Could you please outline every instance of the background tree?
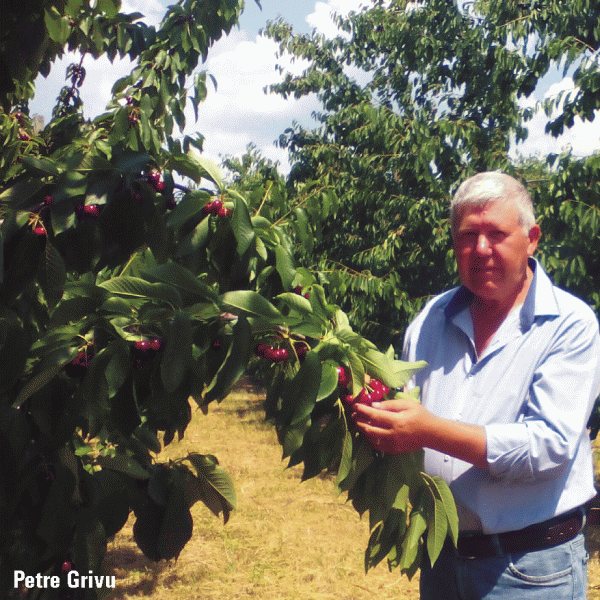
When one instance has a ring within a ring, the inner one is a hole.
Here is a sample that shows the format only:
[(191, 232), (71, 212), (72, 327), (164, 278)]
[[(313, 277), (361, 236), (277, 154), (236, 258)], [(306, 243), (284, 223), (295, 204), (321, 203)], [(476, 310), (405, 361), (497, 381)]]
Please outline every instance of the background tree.
[[(343, 203), (344, 213), (326, 219), (313, 251), (304, 259), (328, 279), (331, 298), (347, 310), (358, 328), (384, 343), (399, 335), (427, 297), (457, 283), (448, 222), (448, 201), (458, 182), (478, 171), (500, 169), (524, 178), (529, 172), (509, 160), (509, 144), (526, 138), (526, 124), (534, 111), (520, 108), (519, 100), (530, 95), (543, 75), (558, 65), (578, 65), (574, 78), (580, 90), (565, 103), (548, 128), (555, 135), (574, 124), (574, 114), (591, 121), (597, 104), (597, 11), (586, 2), (485, 2), (469, 4), (436, 0), (421, 4), (398, 0), (377, 0), (360, 12), (335, 19), (342, 33), (332, 40), (319, 35), (298, 35), (282, 20), (268, 24), (265, 33), (280, 44), (280, 51), (308, 60), (310, 66), (299, 76), (286, 75), (284, 81), (268, 89), (285, 97), (316, 93), (324, 108), (317, 115), (320, 125), (314, 131), (294, 125), (281, 136), (280, 144), (289, 149), (292, 165), (288, 188), (315, 179), (329, 184)], [(596, 237), (595, 218), (598, 195), (595, 156), (578, 161), (568, 154), (549, 157), (544, 176), (531, 182), (545, 236), (538, 255), (558, 281), (599, 308), (593, 276), (597, 258), (580, 247)], [(578, 239), (565, 239), (573, 229), (571, 219), (584, 223), (583, 229), (576, 227)], [(554, 101), (547, 108), (560, 106)]]

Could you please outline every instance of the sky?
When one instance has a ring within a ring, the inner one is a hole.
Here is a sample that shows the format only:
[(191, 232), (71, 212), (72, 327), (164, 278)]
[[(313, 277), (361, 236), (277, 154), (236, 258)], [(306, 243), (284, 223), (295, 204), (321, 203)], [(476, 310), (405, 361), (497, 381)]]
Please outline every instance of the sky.
[[(209, 83), (207, 100), (200, 106), (197, 123), (190, 108), (186, 115), (188, 124), (183, 134), (199, 132), (205, 136), (204, 154), (219, 164), (224, 156), (241, 156), (249, 143), (254, 143), (265, 157), (278, 162), (283, 173), (289, 170), (286, 150), (276, 147), (274, 142), (294, 121), (308, 127), (318, 125), (310, 115), (321, 107), (314, 96), (285, 100), (278, 95), (264, 93), (264, 87), (281, 80), (275, 64), (286, 65), (293, 73), (301, 73), (305, 66), (300, 60), (292, 63), (276, 56), (276, 43), (259, 35), (259, 31), (269, 21), (282, 17), (298, 32), (309, 33), (314, 30), (327, 36), (334, 36), (336, 31), (331, 15), (332, 11), (344, 14), (359, 9), (366, 0), (261, 0), (262, 11), (253, 0), (246, 0), (246, 8), (240, 20), (240, 26), (217, 42), (210, 51), (207, 62), (201, 67), (217, 79), (217, 90)], [(544, 134), (545, 116), (540, 113), (530, 123), (528, 140), (511, 150), (512, 157), (559, 152), (569, 143), (575, 155), (585, 155), (600, 147), (600, 118), (591, 123), (578, 123), (565, 135), (557, 140)], [(111, 63), (105, 58), (94, 61), (91, 56), (86, 56), (83, 64), (87, 71), (85, 83), (80, 90), (86, 118), (93, 118), (103, 112), (110, 98), (113, 82), (130, 72), (133, 65), (128, 59)], [(47, 79), (40, 76), (36, 82), (36, 96), (30, 104), (30, 114), (41, 114), (48, 123), (59, 90), (65, 83), (66, 66), (80, 58), (68, 56), (56, 63)], [(167, 7), (174, 0), (123, 0), (122, 12), (142, 12), (148, 24), (159, 24)], [(573, 80), (556, 75), (547, 79), (542, 89), (536, 91), (536, 97), (525, 101), (529, 105), (549, 95), (573, 86)]]

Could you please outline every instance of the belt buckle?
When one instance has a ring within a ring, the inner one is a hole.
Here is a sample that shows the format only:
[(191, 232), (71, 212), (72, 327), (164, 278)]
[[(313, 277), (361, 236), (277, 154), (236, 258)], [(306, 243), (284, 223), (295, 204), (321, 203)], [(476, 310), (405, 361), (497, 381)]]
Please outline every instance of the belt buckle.
[[(459, 544), (458, 548), (456, 548), (456, 552), (459, 557), (464, 559), (471, 560), (504, 556), (506, 553), (504, 549), (500, 538), (498, 534), (486, 534), (476, 533), (474, 534), (466, 534), (462, 536), (463, 544)], [(463, 545), (462, 552), (460, 546)]]

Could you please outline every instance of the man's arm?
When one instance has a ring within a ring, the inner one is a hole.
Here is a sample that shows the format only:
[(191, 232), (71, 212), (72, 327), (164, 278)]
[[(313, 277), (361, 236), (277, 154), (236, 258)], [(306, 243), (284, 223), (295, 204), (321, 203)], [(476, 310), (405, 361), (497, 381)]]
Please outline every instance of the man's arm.
[(377, 450), (393, 454), (412, 451), (422, 448), (430, 448), (472, 464), (482, 469), (488, 470), (486, 433), (484, 427), (453, 421), (436, 416), (413, 399), (399, 399), (376, 403), (371, 407), (360, 404), (354, 404), (352, 416), (360, 430)]

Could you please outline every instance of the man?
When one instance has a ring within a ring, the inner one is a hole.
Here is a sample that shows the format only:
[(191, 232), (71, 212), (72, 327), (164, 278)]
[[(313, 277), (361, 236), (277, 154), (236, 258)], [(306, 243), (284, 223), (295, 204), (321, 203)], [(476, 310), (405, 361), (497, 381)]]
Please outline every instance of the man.
[(425, 558), (421, 573), (421, 597), (426, 600), (525, 599), (587, 598), (587, 559), (582, 532), (583, 505), (595, 495), (592, 456), (586, 425), (600, 388), (600, 341), (596, 316), (584, 302), (554, 286), (533, 255), (541, 235), (528, 192), (518, 181), (502, 173), (490, 172), (473, 176), (460, 186), (451, 204), (452, 233), (461, 286), (432, 299), (406, 331), (403, 358), (408, 361), (425, 360), (428, 364), (410, 384), (421, 388), (421, 404), (406, 400), (384, 401), (371, 407), (355, 405), (354, 417), (359, 428), (380, 451), (393, 453), (425, 448), (425, 471), (443, 477), (451, 486), (457, 505), (460, 531), (458, 551), (448, 542), (433, 568)]

